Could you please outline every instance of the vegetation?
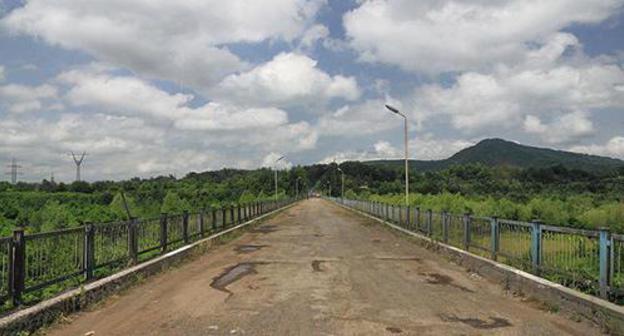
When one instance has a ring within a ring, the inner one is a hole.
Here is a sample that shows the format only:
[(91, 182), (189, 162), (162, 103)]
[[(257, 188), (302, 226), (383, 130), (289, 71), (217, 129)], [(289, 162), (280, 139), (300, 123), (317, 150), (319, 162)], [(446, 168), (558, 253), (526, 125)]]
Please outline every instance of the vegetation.
[[(412, 170), (410, 178), (411, 204), (425, 208), (525, 220), (538, 218), (549, 224), (588, 228), (607, 226), (618, 232), (624, 232), (624, 168), (618, 160), (530, 147), (492, 138), (460, 152), (448, 159), (435, 169)], [(29, 233), (76, 226), (86, 222), (107, 222), (136, 217), (156, 217), (162, 212), (175, 213), (184, 210), (194, 211), (206, 207), (274, 199), (274, 175), (270, 169), (244, 170), (224, 169), (218, 171), (191, 173), (181, 179), (163, 176), (149, 179), (134, 178), (126, 181), (76, 182), (71, 184), (53, 183), (45, 180), (40, 183), (19, 183), (15, 186), (0, 181), (0, 235), (8, 236), (16, 225), (26, 226)], [(396, 203), (403, 202), (404, 187), (402, 166), (386, 160), (384, 164), (378, 162), (346, 162), (339, 165), (345, 173), (345, 196), (352, 198), (381, 200)], [(300, 166), (279, 173), (279, 197), (294, 196), (298, 179), (301, 192), (311, 190), (334, 196), (341, 195), (341, 179), (337, 163)]]

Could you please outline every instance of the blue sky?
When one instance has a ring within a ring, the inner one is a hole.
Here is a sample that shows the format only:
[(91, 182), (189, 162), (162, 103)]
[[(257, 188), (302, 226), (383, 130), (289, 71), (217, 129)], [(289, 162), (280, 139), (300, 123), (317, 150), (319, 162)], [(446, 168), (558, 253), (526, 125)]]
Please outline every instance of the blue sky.
[(126, 0), (93, 1), (88, 4), (78, 0), (0, 0), (0, 133), (0, 163), (15, 157), (24, 167), (23, 180), (36, 181), (54, 174), (58, 180), (70, 181), (74, 174), (69, 152), (89, 151), (82, 176), (90, 180), (177, 174), (226, 167), (251, 168), (267, 165), (284, 153), (288, 164), (398, 157), (402, 156), (402, 121), (382, 109), (385, 102), (398, 106), (409, 116), (411, 157), (419, 159), (440, 159), (488, 137), (500, 137), (533, 145), (624, 158), (624, 67), (624, 13), (622, 0), (485, 1), (383, 0), (360, 1), (296, 0), (175, 2)]

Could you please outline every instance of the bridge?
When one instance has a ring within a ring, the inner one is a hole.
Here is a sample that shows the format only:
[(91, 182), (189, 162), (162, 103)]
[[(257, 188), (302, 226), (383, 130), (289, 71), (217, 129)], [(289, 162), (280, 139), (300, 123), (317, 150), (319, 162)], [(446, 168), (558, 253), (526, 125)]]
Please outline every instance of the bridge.
[(150, 278), (88, 310), (67, 317), (45, 331), (50, 336), (71, 335), (390, 335), (471, 335), (492, 334), (515, 335), (595, 335), (601, 331), (587, 321), (572, 321), (562, 314), (553, 313), (553, 309), (532, 301), (513, 296), (501, 286), (450, 262), (439, 254), (421, 246), (405, 235), (391, 230), (371, 219), (322, 199), (311, 199), (302, 201), (249, 229), (238, 238), (212, 248), (191, 261)]

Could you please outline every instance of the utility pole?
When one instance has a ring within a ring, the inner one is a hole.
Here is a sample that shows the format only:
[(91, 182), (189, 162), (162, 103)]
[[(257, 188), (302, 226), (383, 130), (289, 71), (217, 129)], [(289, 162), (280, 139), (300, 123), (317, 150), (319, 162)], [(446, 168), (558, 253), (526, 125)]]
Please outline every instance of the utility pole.
[(341, 174), (341, 197), (343, 200), (344, 202), (344, 192), (345, 176), (344, 172), (339, 166), (337, 169)]
[(274, 163), (275, 182), (275, 197), (274, 195), (275, 201), (277, 201), (278, 197), (278, 176), (277, 167), (277, 163), (285, 158), (285, 156), (281, 156), (281, 157), (277, 159)]
[(5, 174), (12, 176), (11, 177), (11, 182), (14, 186), (17, 182), (17, 176), (22, 174), (18, 170), (23, 167), (21, 166), (16, 163), (16, 159), (13, 157), (10, 165), (6, 166), (11, 170)]
[(402, 113), (395, 107), (388, 105), (384, 105), (388, 110), (400, 116), (404, 119), (404, 147), (405, 155), (404, 153), (405, 167), (405, 205), (409, 207), (409, 163), (408, 159), (409, 155), (408, 146), (408, 119), (406, 115)]
[(83, 152), (79, 158), (73, 153), (75, 152), (71, 152), (71, 155), (76, 165), (76, 182), (81, 181), (81, 166), (87, 154), (86, 152)]

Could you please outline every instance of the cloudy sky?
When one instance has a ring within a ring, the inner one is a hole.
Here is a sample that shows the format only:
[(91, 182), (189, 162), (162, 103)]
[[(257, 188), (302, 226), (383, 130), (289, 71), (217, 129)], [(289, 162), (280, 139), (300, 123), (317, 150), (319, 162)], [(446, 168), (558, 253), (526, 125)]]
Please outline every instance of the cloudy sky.
[(0, 160), (5, 166), (14, 156), (24, 168), (23, 180), (38, 181), (54, 172), (57, 180), (71, 181), (74, 173), (69, 151), (88, 153), (82, 177), (89, 180), (177, 174), (227, 167), (252, 168), (268, 165), (283, 153), (287, 156), (286, 164), (305, 164), (335, 160), (401, 157), (403, 121), (383, 109), (383, 103), (393, 103), (410, 117), (411, 156), (420, 159), (441, 159), (486, 137), (500, 137), (528, 144), (624, 158), (624, 0), (351, 0), (195, 0), (181, 1), (159, 0), (0, 0)]

